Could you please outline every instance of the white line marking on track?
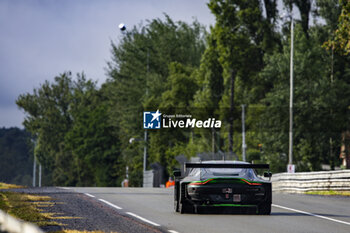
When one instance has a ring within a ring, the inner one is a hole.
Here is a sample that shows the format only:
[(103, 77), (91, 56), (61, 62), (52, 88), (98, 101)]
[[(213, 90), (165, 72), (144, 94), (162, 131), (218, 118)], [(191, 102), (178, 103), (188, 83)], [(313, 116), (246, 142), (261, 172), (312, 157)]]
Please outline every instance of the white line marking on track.
[(88, 193), (83, 193), (86, 195), (90, 197), (94, 198), (95, 196)]
[(168, 230), (168, 232), (173, 233), (180, 233), (174, 230)]
[(128, 214), (143, 221), (155, 226), (158, 226), (159, 228), (160, 224), (158, 224), (149, 220), (146, 219), (142, 217), (130, 212), (126, 212), (126, 214)]
[(349, 225), (350, 225), (350, 222), (347, 222), (331, 218), (320, 215), (307, 212), (291, 208), (278, 205), (274, 204), (271, 205), (278, 208), (279, 208), (288, 210), (300, 213), (311, 216), (320, 218), (335, 222), (344, 224)]
[(111, 205), (110, 206), (115, 208), (121, 210), (122, 208), (107, 201), (102, 199), (98, 199), (101, 201), (107, 204), (107, 205)]

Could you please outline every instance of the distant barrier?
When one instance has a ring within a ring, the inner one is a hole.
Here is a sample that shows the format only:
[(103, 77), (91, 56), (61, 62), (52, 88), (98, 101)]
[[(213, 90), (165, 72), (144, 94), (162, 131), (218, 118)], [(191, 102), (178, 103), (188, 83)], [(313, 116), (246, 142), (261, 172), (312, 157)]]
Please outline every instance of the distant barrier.
[(45, 233), (40, 228), (35, 225), (31, 223), (25, 222), (21, 220), (15, 218), (0, 210), (0, 231), (12, 233)]
[(153, 170), (147, 170), (143, 172), (143, 187), (153, 187), (153, 185), (154, 175)]
[(150, 163), (151, 170), (147, 170), (143, 172), (143, 187), (164, 187), (165, 184), (167, 180), (165, 177), (165, 170), (163, 166), (161, 164), (157, 163), (152, 163), (151, 165)]
[(309, 191), (325, 191), (329, 190), (346, 191), (350, 191), (350, 170), (340, 170), (336, 171), (331, 171), (309, 172), (287, 173), (283, 173), (273, 174), (272, 179), (272, 187), (273, 191), (279, 191), (297, 193), (303, 193)]

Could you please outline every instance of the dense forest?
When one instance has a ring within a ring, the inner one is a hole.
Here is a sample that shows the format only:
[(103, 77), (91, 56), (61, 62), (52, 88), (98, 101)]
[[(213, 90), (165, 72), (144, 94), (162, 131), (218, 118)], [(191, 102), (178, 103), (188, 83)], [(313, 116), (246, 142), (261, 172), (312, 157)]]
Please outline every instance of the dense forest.
[[(35, 154), (45, 170), (44, 185), (81, 186), (119, 186), (126, 175), (126, 166), (129, 167), (130, 186), (142, 186), (144, 135), (142, 120), (144, 111), (157, 111), (169, 114), (190, 114), (199, 119), (216, 118), (223, 122), (221, 129), (179, 129), (148, 130), (147, 150), (148, 154), (148, 170), (151, 163), (158, 163), (165, 167), (168, 174), (179, 165), (175, 157), (182, 155), (188, 158), (204, 153), (226, 153), (236, 159), (242, 159), (241, 104), (246, 105), (246, 129), (247, 161), (270, 163), (273, 172), (284, 172), (288, 161), (289, 123), (289, 88), (291, 37), (291, 20), (280, 16), (277, 6), (277, 0), (210, 0), (208, 6), (217, 21), (208, 30), (196, 20), (190, 24), (181, 21), (175, 22), (166, 14), (163, 19), (150, 19), (146, 24), (129, 29), (122, 35), (111, 42), (111, 58), (107, 65), (108, 80), (99, 86), (83, 73), (75, 75), (65, 72), (59, 75), (51, 82), (47, 81), (30, 93), (19, 95), (17, 105), (27, 113), (23, 125), (36, 142)], [(296, 171), (306, 171), (321, 170), (321, 164), (328, 164), (333, 168), (341, 163), (339, 156), (341, 144), (350, 142), (342, 140), (342, 135), (349, 130), (350, 76), (350, 2), (345, 0), (338, 1), (318, 0), (283, 0), (286, 12), (300, 12), (300, 19), (294, 19), (294, 123), (293, 148)], [(130, 138), (140, 139), (130, 143)]]
[(0, 128), (0, 159), (1, 163), (0, 176), (0, 182), (24, 185), (28, 186), (32, 184), (33, 161), (33, 157), (32, 148), (30, 145), (30, 134), (24, 130), (16, 128)]

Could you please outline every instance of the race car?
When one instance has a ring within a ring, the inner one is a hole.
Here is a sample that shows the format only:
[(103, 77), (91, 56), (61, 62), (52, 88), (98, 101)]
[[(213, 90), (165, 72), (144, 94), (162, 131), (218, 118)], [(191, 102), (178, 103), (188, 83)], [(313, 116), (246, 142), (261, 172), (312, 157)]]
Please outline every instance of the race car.
[(181, 175), (181, 170), (174, 171), (175, 180), (174, 193), (174, 208), (176, 212), (185, 213), (219, 213), (232, 214), (236, 213), (241, 214), (245, 213), (267, 215), (271, 213), (272, 194), (270, 178), (272, 174), (269, 171), (264, 173), (264, 177), (269, 177), (268, 180), (259, 177), (255, 169), (269, 169), (269, 164), (251, 164), (246, 162), (236, 161), (205, 161), (200, 163), (185, 163), (185, 174)]

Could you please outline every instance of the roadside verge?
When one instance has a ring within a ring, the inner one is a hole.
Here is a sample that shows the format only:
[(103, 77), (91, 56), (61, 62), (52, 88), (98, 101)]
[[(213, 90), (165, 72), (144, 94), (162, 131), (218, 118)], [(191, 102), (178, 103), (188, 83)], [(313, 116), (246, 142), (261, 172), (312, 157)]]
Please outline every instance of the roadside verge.
[(11, 216), (4, 212), (5, 211), (0, 210), (0, 231), (8, 232), (13, 233), (45, 233), (40, 228), (35, 225), (31, 223), (20, 220)]

